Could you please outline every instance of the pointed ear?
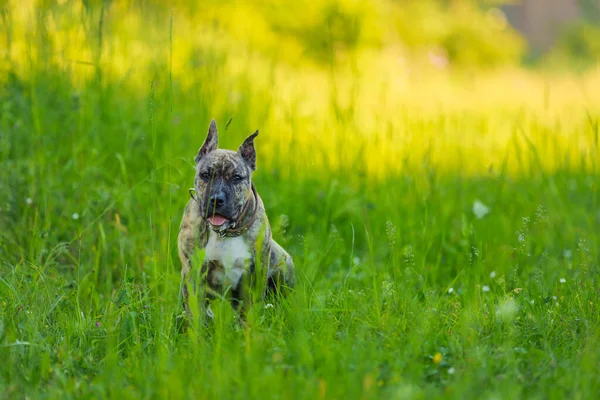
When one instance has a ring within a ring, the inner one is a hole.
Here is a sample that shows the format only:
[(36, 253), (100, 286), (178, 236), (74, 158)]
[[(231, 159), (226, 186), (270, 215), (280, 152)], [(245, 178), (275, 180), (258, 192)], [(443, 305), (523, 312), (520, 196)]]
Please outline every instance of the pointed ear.
[(253, 171), (256, 169), (256, 153), (254, 145), (254, 139), (258, 134), (258, 130), (246, 138), (242, 145), (238, 148), (238, 154), (246, 161)]
[(208, 133), (206, 138), (197, 155), (195, 158), (196, 165), (201, 159), (201, 158), (210, 152), (216, 150), (218, 147), (218, 134), (217, 130), (216, 121), (213, 119), (210, 124)]

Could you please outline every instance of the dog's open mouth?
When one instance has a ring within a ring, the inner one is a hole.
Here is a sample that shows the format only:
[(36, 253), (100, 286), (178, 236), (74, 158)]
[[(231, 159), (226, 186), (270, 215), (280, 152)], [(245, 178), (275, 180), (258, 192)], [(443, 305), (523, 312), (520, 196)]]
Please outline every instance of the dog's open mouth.
[(224, 226), (228, 221), (229, 223), (229, 219), (217, 214), (213, 214), (212, 216), (208, 217), (208, 220), (210, 224), (214, 227), (220, 227)]

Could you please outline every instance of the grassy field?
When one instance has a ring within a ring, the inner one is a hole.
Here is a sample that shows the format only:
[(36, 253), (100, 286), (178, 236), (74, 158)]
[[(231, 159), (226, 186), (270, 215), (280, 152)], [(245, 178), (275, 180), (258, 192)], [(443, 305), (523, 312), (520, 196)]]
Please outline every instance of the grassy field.
[[(514, 69), (482, 72), (441, 70), (417, 63), (409, 68), (392, 48), (356, 51), (323, 66), (253, 50), (242, 40), (245, 30), (227, 36), (198, 16), (168, 9), (150, 10), (115, 4), (86, 9), (80, 3), (59, 1), (35, 10), (29, 2), (7, 8), (1, 17), (0, 122), (0, 398), (309, 398), (489, 398), (592, 399), (600, 391), (600, 221), (599, 176), (600, 72), (578, 76), (555, 76)], [(179, 332), (180, 286), (175, 236), (193, 178), (193, 159), (213, 117), (218, 120), (222, 147), (235, 148), (258, 127), (256, 186), (264, 201), (278, 241), (294, 256), (297, 270), (297, 290), (274, 308), (257, 302), (249, 312), (247, 329), (240, 329), (228, 304), (216, 302), (213, 327), (192, 325), (186, 333)]]

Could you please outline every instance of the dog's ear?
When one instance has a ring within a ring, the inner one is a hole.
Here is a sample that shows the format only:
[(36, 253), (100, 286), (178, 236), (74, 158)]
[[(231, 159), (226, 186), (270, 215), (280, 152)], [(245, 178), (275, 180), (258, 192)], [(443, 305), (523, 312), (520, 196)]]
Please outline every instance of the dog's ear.
[(195, 158), (196, 165), (201, 159), (201, 158), (210, 152), (216, 150), (218, 147), (218, 135), (216, 121), (213, 119), (210, 124), (208, 133), (206, 138), (203, 144), (199, 150), (197, 155)]
[(258, 130), (246, 138), (242, 145), (238, 148), (238, 154), (246, 161), (253, 171), (256, 169), (256, 153), (254, 145), (254, 138), (259, 134)]

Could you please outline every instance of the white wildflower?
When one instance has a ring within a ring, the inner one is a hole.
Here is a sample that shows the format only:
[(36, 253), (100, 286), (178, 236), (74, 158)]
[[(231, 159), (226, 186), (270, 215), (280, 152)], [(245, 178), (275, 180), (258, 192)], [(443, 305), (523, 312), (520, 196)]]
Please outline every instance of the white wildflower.
[(79, 214), (77, 213), (73, 213), (72, 215), (72, 219), (74, 220), (78, 220), (79, 218)]
[(566, 283), (566, 279), (564, 278), (560, 278), (560, 283)]
[(494, 271), (493, 270), (490, 274), (490, 278), (492, 278), (492, 279), (496, 277), (496, 272)]
[(455, 371), (454, 367), (450, 367), (447, 372), (448, 372), (448, 374), (452, 375), (456, 372)]
[(484, 292), (489, 292), (490, 290), (489, 286), (486, 285), (482, 286), (483, 293)]
[(588, 248), (586, 239), (580, 239), (578, 243), (578, 250), (579, 250), (583, 252), (589, 252), (589, 248)]
[(273, 308), (273, 304), (269, 303), (267, 303), (266, 305), (265, 303), (264, 309), (266, 309)]
[(449, 65), (449, 60), (447, 55), (444, 49), (439, 49), (431, 49), (428, 53), (430, 63), (434, 66), (439, 69), (444, 69)]
[(547, 213), (545, 209), (542, 205), (539, 205), (536, 210), (536, 217), (538, 221), (542, 221), (547, 219)]
[(472, 211), (478, 219), (482, 218), (490, 212), (490, 208), (480, 201), (476, 199), (473, 204)]
[(407, 245), (404, 249), (403, 256), (404, 256), (404, 260), (406, 264), (410, 264), (414, 265), (414, 259), (415, 257), (412, 246), (411, 245)]
[(32, 199), (29, 197), (27, 197), (26, 200), (25, 199), (27, 205), (31, 205), (32, 203)]
[(388, 238), (389, 244), (392, 245), (392, 246), (396, 244), (397, 235), (396, 231), (396, 227), (390, 220), (386, 221), (386, 234)]
[(513, 298), (507, 298), (502, 305), (498, 307), (496, 314), (502, 321), (506, 323), (511, 322), (514, 318), (517, 312), (517, 304)]
[(283, 214), (281, 216), (280, 214), (279, 223), (281, 228), (284, 232), (288, 229), (289, 225), (289, 218), (287, 215)]
[(393, 284), (392, 282), (388, 280), (384, 280), (382, 283), (382, 292), (386, 293), (387, 295), (388, 291), (390, 293), (394, 293)]
[(454, 290), (452, 287), (448, 289), (448, 294), (450, 294), (454, 292)]

